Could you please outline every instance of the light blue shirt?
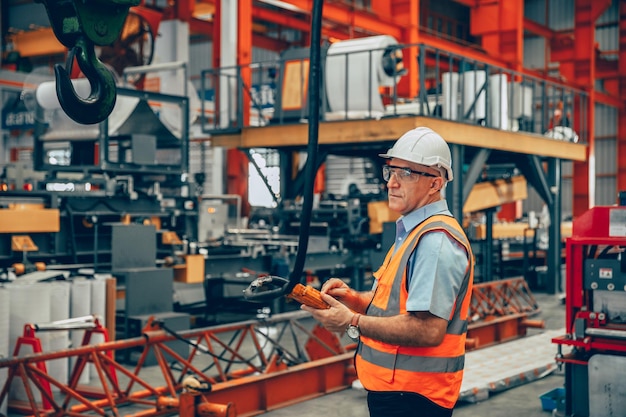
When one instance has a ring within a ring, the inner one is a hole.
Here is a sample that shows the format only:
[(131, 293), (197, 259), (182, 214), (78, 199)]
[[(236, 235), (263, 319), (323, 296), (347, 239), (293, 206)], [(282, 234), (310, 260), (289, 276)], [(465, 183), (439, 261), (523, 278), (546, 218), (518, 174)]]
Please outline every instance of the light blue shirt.
[[(416, 249), (409, 259), (407, 264), (408, 296), (406, 308), (408, 312), (427, 311), (436, 316), (448, 320), (453, 308), (469, 262), (465, 248), (444, 232), (434, 231), (423, 235)], [(437, 214), (451, 215), (446, 200), (441, 200), (420, 208), (402, 217), (396, 221), (396, 231), (395, 248), (399, 248), (414, 228), (427, 218)]]

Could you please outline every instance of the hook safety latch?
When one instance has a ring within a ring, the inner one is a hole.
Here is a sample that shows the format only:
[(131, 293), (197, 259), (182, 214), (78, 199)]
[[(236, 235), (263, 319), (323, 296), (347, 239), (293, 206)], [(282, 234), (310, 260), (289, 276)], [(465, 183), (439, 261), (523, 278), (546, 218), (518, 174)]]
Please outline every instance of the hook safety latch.
[[(58, 40), (70, 50), (65, 68), (55, 64), (56, 90), (59, 101), (66, 114), (75, 121), (82, 124), (94, 124), (105, 120), (113, 110), (116, 100), (116, 88), (114, 74), (95, 56), (94, 45), (110, 45), (118, 38), (130, 8), (139, 4), (141, 0), (37, 0), (45, 5), (53, 31)], [(77, 95), (69, 76), (74, 58), (90, 83), (91, 93), (86, 99)]]

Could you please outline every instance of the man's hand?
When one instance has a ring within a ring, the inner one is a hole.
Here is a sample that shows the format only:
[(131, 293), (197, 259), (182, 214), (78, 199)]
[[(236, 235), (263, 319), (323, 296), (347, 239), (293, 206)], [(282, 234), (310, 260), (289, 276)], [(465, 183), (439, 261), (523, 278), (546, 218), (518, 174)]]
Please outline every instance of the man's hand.
[(346, 300), (345, 299), (351, 291), (348, 285), (340, 279), (336, 278), (331, 278), (324, 283), (321, 289), (321, 292), (330, 295), (336, 299), (342, 301)]
[(351, 288), (344, 282), (340, 279), (336, 278), (331, 278), (322, 285), (321, 292), (323, 294), (327, 294), (331, 296), (342, 303), (354, 312), (365, 313), (365, 311), (372, 299), (373, 295), (373, 291), (359, 292)]
[(331, 307), (327, 309), (318, 309), (302, 304), (301, 309), (310, 312), (316, 320), (320, 322), (326, 329), (332, 332), (343, 333), (351, 321), (352, 317), (355, 313), (343, 304), (331, 296), (326, 293), (322, 292), (322, 299)]

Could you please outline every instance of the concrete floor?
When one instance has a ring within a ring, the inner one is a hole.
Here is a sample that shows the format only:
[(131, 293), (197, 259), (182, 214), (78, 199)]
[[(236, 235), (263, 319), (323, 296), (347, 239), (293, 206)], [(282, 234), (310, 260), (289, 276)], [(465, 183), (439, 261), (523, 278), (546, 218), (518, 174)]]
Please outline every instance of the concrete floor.
[[(548, 411), (543, 411), (539, 397), (542, 394), (563, 385), (563, 376), (559, 374), (554, 374), (535, 381), (503, 392), (490, 397), (486, 400), (475, 404), (464, 403), (457, 406), (453, 414), (454, 417), (547, 417), (553, 414)], [(368, 412), (366, 402), (366, 392), (362, 390), (350, 389), (343, 391), (263, 414), (269, 417), (290, 417), (295, 416), (304, 417), (323, 416), (321, 415), (348, 417), (368, 417)]]
[[(513, 417), (517, 416), (530, 417), (544, 417), (552, 415), (552, 411), (543, 411), (540, 396), (545, 393), (564, 384), (564, 374), (557, 369), (549, 375), (498, 393), (490, 395), (488, 399), (475, 403), (460, 403), (453, 413), (455, 417)], [(366, 401), (366, 391), (352, 388), (263, 414), (269, 417), (290, 417), (296, 415), (300, 417), (310, 417), (323, 415), (349, 417), (364, 417), (368, 416)], [(555, 330), (565, 327), (565, 307), (560, 297), (554, 295), (539, 293), (533, 293), (541, 310), (540, 315), (533, 318), (545, 320), (546, 330)], [(543, 330), (529, 329), (529, 335), (537, 334)], [(554, 350), (555, 355), (557, 350), (555, 345)], [(534, 353), (529, 351), (529, 356)]]

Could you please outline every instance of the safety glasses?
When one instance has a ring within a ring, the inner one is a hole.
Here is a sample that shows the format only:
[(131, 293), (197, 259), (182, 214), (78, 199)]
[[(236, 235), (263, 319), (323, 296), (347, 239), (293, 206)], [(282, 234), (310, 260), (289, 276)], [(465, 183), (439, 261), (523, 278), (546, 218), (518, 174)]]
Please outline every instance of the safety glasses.
[(406, 167), (401, 167), (389, 165), (383, 165), (382, 171), (383, 179), (387, 182), (389, 181), (392, 175), (395, 175), (398, 182), (417, 182), (421, 176), (430, 177), (436, 177), (438, 176), (429, 173), (420, 171), (416, 171)]

